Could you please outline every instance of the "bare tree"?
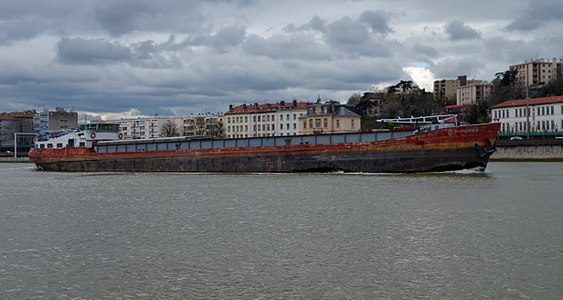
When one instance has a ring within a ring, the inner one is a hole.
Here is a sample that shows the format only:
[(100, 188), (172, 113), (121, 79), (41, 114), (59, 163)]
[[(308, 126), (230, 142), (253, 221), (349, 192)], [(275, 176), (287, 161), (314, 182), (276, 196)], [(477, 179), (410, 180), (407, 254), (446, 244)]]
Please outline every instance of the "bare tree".
[(167, 120), (163, 125), (161, 131), (161, 135), (164, 137), (172, 137), (180, 135), (176, 124), (173, 122), (169, 120)]

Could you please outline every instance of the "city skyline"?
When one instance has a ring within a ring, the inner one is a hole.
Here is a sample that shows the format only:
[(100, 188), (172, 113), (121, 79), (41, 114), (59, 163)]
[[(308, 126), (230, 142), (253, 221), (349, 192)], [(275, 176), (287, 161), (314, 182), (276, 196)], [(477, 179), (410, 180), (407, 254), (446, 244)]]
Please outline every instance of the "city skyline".
[(346, 101), (351, 94), (396, 83), (402, 80), (411, 80), (431, 92), (433, 80), (464, 75), (471, 79), (492, 80), (495, 73), (507, 70), (509, 65), (536, 58), (561, 59), (563, 38), (558, 29), (563, 22), (563, 9), (557, 1), (474, 1), (469, 4), (435, 0), (430, 4), (414, 1), (316, 1), (312, 4), (293, 1), (270, 3), (254, 0), (182, 1), (48, 1), (10, 1), (0, 3), (0, 103), (0, 112), (21, 111), (30, 109), (64, 107), (96, 117), (129, 117), (159, 115), (181, 116), (199, 112), (223, 112), (231, 104), (286, 100), (313, 101), (318, 97)]

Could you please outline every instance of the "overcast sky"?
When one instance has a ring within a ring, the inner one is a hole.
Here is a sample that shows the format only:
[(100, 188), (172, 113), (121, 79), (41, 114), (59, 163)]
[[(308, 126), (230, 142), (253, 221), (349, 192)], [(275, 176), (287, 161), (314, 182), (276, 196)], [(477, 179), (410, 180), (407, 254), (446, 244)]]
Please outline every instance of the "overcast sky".
[(224, 0), (0, 0), (0, 112), (61, 107), (113, 117), (136, 115), (182, 116), (200, 112), (225, 112), (231, 104), (298, 99), (303, 101), (321, 98), (345, 101), (354, 93), (397, 83), (401, 80), (412, 80), (430, 92), (433, 79), (455, 78), (459, 75), (490, 81), (496, 72), (507, 70), (509, 65), (533, 58), (560, 59), (563, 55), (563, 6), (560, 0), (529, 1), (525, 0), (422, 1), (408, 0), (293, 1)]

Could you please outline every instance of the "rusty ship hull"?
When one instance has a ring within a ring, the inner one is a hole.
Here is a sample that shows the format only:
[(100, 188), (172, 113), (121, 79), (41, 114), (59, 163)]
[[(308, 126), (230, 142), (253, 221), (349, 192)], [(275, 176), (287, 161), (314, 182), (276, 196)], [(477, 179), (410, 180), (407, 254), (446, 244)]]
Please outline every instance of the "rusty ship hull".
[(108, 143), (93, 149), (81, 147), (71, 147), (59, 149), (32, 149), (28, 157), (41, 169), (53, 171), (78, 172), (257, 172), (321, 172), (334, 171), (380, 173), (447, 171), (481, 167), (485, 168), (494, 149), (499, 124), (484, 124), (440, 129), (424, 133), (393, 136), (383, 139), (376, 135), (364, 137), (354, 141), (346, 141), (346, 137), (336, 135), (317, 137), (307, 136), (296, 136), (285, 138), (283, 143), (276, 143), (275, 138), (264, 141), (253, 138), (238, 142), (231, 140), (193, 141), (185, 142), (177, 141), (164, 143), (160, 147), (155, 141)]

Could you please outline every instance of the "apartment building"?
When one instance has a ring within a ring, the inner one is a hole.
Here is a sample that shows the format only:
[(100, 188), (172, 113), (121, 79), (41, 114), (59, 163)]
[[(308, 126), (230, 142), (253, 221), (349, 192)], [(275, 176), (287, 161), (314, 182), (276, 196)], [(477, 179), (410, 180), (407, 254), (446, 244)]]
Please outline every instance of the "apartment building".
[(516, 82), (516, 86), (521, 88), (532, 87), (539, 84), (545, 84), (558, 78), (561, 78), (562, 74), (561, 68), (562, 64), (561, 60), (557, 61), (554, 57), (551, 61), (543, 59), (537, 59), (527, 60), (523, 63), (509, 66), (510, 71), (517, 71), (515, 80)]
[(446, 79), (438, 80), (434, 81), (433, 86), (433, 94), (435, 99), (441, 99), (452, 100), (456, 99), (457, 95), (457, 89), (462, 86), (478, 84), (482, 84), (484, 82), (481, 80), (467, 80), (467, 76), (463, 75), (458, 77), (457, 79)]
[(33, 118), (33, 124), (35, 131), (38, 135), (41, 140), (48, 139), (48, 131), (64, 130), (72, 128), (78, 128), (78, 112), (68, 111), (63, 108), (58, 107), (53, 111), (45, 110), (35, 114)]
[(508, 100), (492, 107), (491, 112), (492, 122), (501, 122), (501, 132), (508, 133), (543, 132), (563, 132), (563, 96), (556, 96), (554, 97), (548, 97), (518, 100)]
[(322, 104), (318, 99), (317, 103), (309, 105), (306, 115), (299, 118), (299, 134), (307, 135), (314, 134), (344, 133), (349, 132), (359, 132), (361, 129), (361, 116), (353, 111), (349, 106), (341, 104), (335, 101), (330, 101)]
[(456, 105), (473, 105), (485, 101), (489, 100), (494, 86), (486, 82), (477, 84), (472, 84), (461, 86), (456, 89)]
[(308, 107), (310, 103), (294, 101), (290, 102), (281, 101), (276, 103), (255, 104), (244, 104), (236, 106), (230, 105), (228, 111), (224, 115), (225, 138), (231, 138), (258, 137), (269, 136), (286, 136), (297, 135), (299, 132), (299, 117), (305, 115)]

